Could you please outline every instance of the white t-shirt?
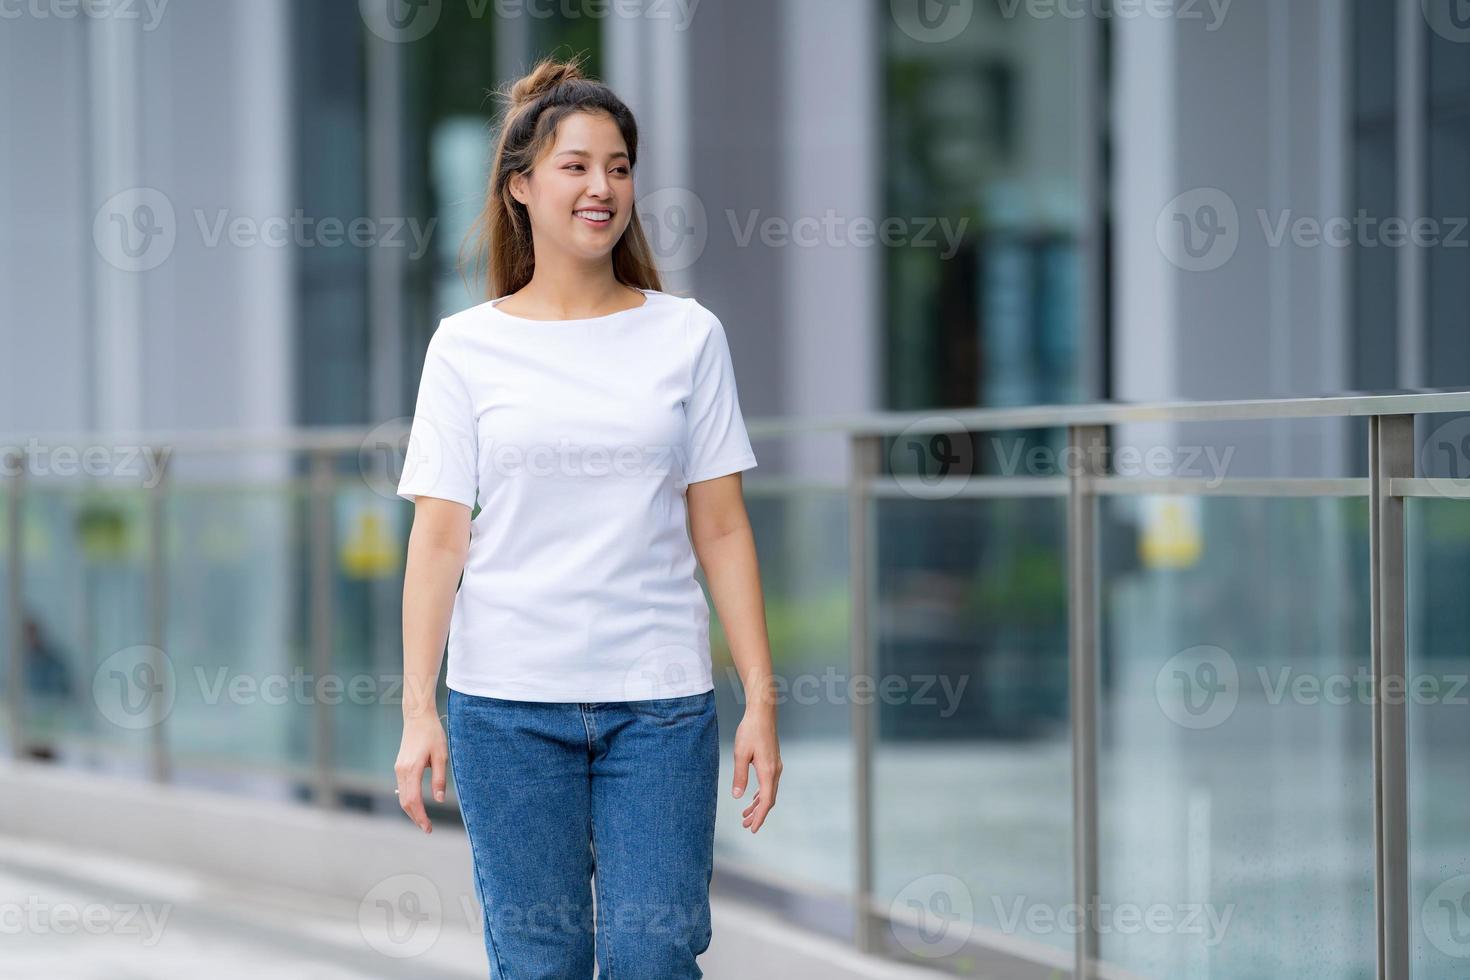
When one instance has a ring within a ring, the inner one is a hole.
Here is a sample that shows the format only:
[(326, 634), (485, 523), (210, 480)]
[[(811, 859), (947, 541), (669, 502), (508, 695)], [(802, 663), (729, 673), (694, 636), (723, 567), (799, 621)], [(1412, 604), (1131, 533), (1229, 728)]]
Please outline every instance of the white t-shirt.
[(462, 584), (455, 598), (448, 642), (447, 685), (462, 693), (525, 701), (598, 702), (680, 697), (713, 690), (709, 645), (709, 607), (695, 575), (696, 561), (686, 522), (686, 486), (757, 466), (740, 408), (727, 340), (720, 320), (696, 300), (645, 289), (644, 305), (600, 317), (553, 321), (522, 319), (486, 302), (443, 319), (428, 345), (399, 495), (442, 497), (482, 509), (474, 519)]

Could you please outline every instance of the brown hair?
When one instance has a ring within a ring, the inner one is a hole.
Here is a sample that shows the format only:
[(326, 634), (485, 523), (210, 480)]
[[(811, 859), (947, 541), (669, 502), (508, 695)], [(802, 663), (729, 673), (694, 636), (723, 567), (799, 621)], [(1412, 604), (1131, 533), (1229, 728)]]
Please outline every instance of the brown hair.
[[(567, 61), (544, 57), (529, 73), (494, 94), (507, 103), (501, 122), (484, 207), (467, 234), (465, 242), (474, 239), (472, 271), (476, 280), (485, 277), (487, 298), (492, 299), (517, 291), (529, 281), (535, 268), (532, 233), (527, 209), (509, 192), (511, 175), (528, 172), (552, 143), (560, 120), (575, 112), (600, 112), (609, 115), (618, 126), (627, 148), (630, 173), (636, 169), (638, 149), (637, 126), (631, 111), (604, 83), (582, 76), (580, 54)], [(636, 288), (663, 290), (649, 244), (635, 212), (612, 250), (614, 278)], [(461, 243), (462, 275), (464, 247)]]

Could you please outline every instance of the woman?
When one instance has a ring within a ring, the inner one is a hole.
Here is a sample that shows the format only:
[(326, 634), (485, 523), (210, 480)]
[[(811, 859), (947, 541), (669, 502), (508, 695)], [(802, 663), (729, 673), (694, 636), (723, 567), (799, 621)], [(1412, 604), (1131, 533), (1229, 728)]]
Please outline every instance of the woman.
[[(693, 572), (698, 554), (745, 690), (743, 718), (735, 734), (733, 797), (742, 797), (753, 764), (758, 784), (741, 824), (755, 834), (774, 805), (781, 768), (771, 665), (753, 537), (742, 499), (742, 471), (756, 465), (740, 410), (726, 338), (718, 318), (694, 300), (664, 293), (633, 208), (638, 129), (628, 108), (603, 84), (581, 77), (579, 64), (546, 60), (512, 87), (478, 233), (475, 269), (488, 273), (491, 300), (444, 319), (429, 342), (399, 495), (416, 502), (404, 586), (405, 695), (402, 745), (395, 767), (401, 806), (426, 833), (432, 830), (421, 799), (422, 774), (429, 767), (435, 800), (444, 799), (446, 755), (452, 760), (482, 908), (492, 978), (591, 977), (595, 958), (602, 980), (701, 977), (696, 958), (711, 942), (709, 898), (719, 755), (706, 600)], [(439, 718), (435, 689), (448, 632), (448, 739)]]

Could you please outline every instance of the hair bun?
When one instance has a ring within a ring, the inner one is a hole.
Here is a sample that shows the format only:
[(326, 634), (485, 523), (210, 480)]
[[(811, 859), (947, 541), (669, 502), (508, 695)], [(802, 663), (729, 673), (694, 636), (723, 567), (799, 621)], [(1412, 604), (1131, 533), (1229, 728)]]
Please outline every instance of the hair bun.
[(584, 55), (579, 55), (565, 61), (549, 57), (539, 61), (531, 71), (516, 81), (510, 89), (510, 102), (513, 107), (518, 108), (533, 101), (563, 82), (582, 78), (581, 65)]

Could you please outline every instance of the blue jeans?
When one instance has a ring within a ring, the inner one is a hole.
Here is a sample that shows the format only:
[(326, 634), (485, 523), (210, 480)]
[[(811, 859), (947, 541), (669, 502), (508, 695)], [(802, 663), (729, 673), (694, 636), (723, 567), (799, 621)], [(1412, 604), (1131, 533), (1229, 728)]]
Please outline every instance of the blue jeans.
[(714, 692), (666, 699), (594, 703), (513, 701), (449, 691), (447, 736), (458, 799), (471, 847), (492, 980), (591, 980), (595, 958), (600, 980), (684, 980), (704, 975), (695, 960), (711, 943), (709, 898), (719, 770), (719, 739)]

